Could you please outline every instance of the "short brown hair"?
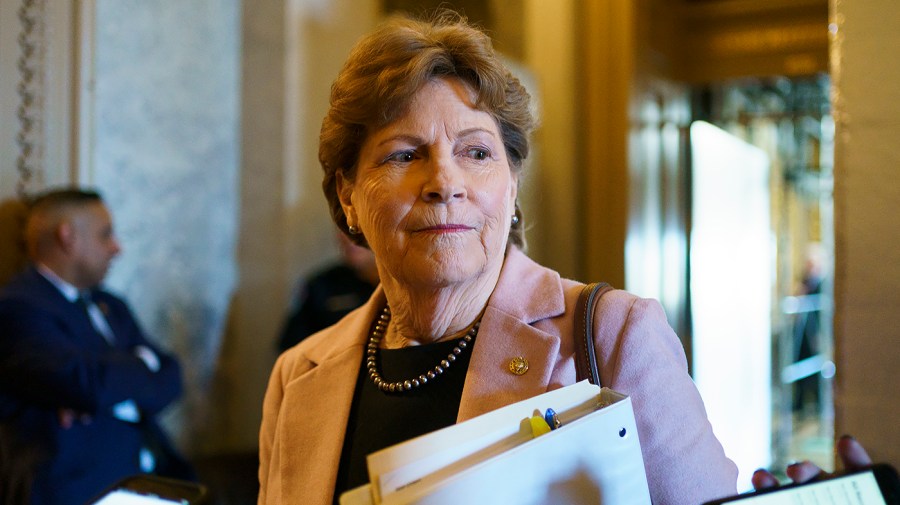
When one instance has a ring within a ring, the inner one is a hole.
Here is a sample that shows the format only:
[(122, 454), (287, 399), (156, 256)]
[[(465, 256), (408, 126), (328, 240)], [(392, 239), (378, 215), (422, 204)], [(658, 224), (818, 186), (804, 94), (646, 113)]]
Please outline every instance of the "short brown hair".
[(103, 203), (103, 199), (99, 192), (89, 189), (82, 189), (74, 187), (59, 188), (51, 189), (30, 198), (28, 206), (31, 212), (38, 212), (46, 209), (72, 206), (73, 207), (81, 206), (90, 203)]
[(62, 187), (48, 190), (42, 193), (32, 196), (27, 203), (27, 214), (23, 237), (30, 257), (35, 260), (48, 245), (51, 238), (50, 233), (63, 217), (74, 209), (80, 209), (89, 205), (104, 204), (102, 196), (95, 190), (72, 187)]
[[(339, 169), (347, 179), (353, 180), (362, 143), (370, 132), (391, 122), (403, 114), (415, 94), (426, 83), (440, 77), (456, 77), (466, 83), (476, 93), (476, 107), (490, 114), (498, 125), (511, 170), (519, 174), (529, 151), (529, 135), (535, 124), (530, 105), (530, 96), (524, 87), (499, 59), (488, 36), (454, 11), (441, 10), (424, 20), (397, 16), (390, 19), (355, 45), (331, 89), (330, 108), (323, 121), (320, 134), (319, 159), (324, 171), (323, 190), (328, 201), (333, 219), (339, 228), (358, 244), (367, 245), (362, 234), (350, 235), (346, 219), (337, 194), (336, 175)], [(517, 222), (511, 226), (509, 242), (524, 247), (523, 219), (516, 203)]]

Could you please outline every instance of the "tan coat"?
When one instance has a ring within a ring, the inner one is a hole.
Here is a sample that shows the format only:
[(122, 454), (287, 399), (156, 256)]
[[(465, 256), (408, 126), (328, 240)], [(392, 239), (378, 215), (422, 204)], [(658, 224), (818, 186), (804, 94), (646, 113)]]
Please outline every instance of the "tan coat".
[[(701, 398), (688, 374), (683, 346), (667, 323), (660, 303), (616, 290), (605, 294), (595, 313), (596, 350), (601, 357), (601, 383), (632, 397), (652, 500), (657, 504), (699, 504), (706, 500), (735, 493), (737, 471), (712, 433)], [(272, 372), (264, 402), (260, 441), (260, 505), (331, 504), (347, 421), (363, 350), (372, 323), (386, 302), (380, 287), (368, 303), (331, 327), (303, 341), (280, 357)], [(486, 308), (472, 354), (460, 404), (458, 422), (576, 381), (574, 360), (573, 309), (582, 284), (560, 278), (556, 272), (537, 265), (516, 248), (510, 248), (496, 288)], [(508, 362), (515, 356), (525, 356), (531, 368), (522, 376), (509, 373)]]

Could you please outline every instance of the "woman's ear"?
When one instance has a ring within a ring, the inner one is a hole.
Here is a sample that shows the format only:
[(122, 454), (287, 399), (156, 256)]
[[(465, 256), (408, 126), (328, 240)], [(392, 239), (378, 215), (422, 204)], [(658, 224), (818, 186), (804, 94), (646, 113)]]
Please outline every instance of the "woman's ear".
[(339, 200), (348, 223), (348, 225), (356, 225), (355, 220), (356, 219), (355, 210), (352, 203), (353, 185), (352, 181), (344, 177), (343, 170), (337, 170), (335, 176), (336, 188)]
[(513, 171), (512, 176), (512, 182), (510, 190), (510, 195), (509, 204), (511, 209), (513, 209), (513, 213), (515, 213), (518, 192), (519, 186), (519, 174)]

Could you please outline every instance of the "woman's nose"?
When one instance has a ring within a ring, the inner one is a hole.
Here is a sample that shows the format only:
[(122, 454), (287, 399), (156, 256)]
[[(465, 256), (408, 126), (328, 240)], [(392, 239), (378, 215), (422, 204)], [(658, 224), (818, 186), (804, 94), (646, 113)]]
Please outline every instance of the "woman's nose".
[(465, 200), (467, 196), (463, 171), (453, 161), (452, 156), (435, 158), (428, 161), (428, 178), (422, 188), (422, 197), (426, 202), (437, 203), (449, 203), (455, 200)]

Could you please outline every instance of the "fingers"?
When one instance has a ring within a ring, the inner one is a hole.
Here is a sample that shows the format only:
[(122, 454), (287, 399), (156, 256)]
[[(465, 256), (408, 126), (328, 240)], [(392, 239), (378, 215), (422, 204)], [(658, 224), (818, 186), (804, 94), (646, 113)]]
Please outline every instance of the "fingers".
[(802, 461), (804, 462), (794, 463), (787, 466), (786, 473), (791, 480), (797, 483), (803, 483), (811, 480), (823, 473), (819, 467), (809, 461)]
[(836, 442), (836, 451), (846, 470), (857, 470), (871, 465), (872, 461), (867, 452), (858, 441), (855, 440), (852, 436), (844, 435)]
[(759, 490), (778, 486), (779, 482), (775, 476), (765, 469), (758, 469), (753, 474), (751, 478), (751, 482), (755, 490)]
[[(844, 469), (850, 471), (862, 469), (872, 465), (872, 461), (867, 452), (852, 436), (844, 435), (836, 442), (835, 449)], [(818, 477), (823, 477), (828, 475), (816, 465), (809, 461), (798, 462), (787, 466), (786, 471), (787, 476), (795, 483), (802, 483), (810, 481)], [(770, 472), (764, 469), (759, 469), (752, 475), (751, 480), (753, 487), (757, 490), (778, 486), (779, 482)]]

